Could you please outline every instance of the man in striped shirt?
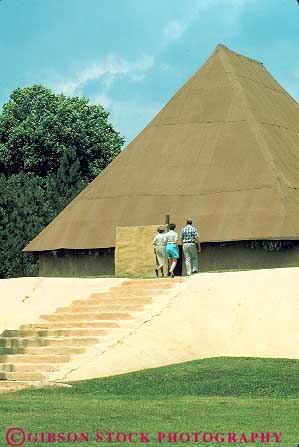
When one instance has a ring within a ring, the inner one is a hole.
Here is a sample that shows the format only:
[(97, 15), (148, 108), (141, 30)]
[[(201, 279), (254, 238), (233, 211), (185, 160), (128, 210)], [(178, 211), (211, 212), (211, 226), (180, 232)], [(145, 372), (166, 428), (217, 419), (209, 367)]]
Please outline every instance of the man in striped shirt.
[(198, 264), (198, 253), (201, 249), (200, 247), (199, 234), (196, 228), (192, 226), (192, 219), (187, 219), (186, 225), (181, 231), (181, 236), (183, 251), (185, 257), (186, 269), (187, 276), (189, 276), (193, 273), (197, 273), (199, 269)]

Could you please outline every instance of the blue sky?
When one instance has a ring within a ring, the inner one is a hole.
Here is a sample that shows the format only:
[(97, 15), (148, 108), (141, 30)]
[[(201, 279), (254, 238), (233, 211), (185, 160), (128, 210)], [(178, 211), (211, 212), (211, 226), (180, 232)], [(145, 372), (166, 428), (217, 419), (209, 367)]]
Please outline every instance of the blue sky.
[(0, 87), (0, 107), (6, 102), (12, 89), (40, 83), (55, 91), (71, 95), (88, 97), (92, 103), (101, 103), (110, 113), (110, 121), (126, 138), (127, 144), (137, 135), (179, 88), (184, 84), (209, 56), (218, 43), (223, 43), (233, 50), (261, 61), (282, 86), (298, 101), (299, 97), (299, 6), (295, 0), (0, 0), (0, 48), (1, 64)]

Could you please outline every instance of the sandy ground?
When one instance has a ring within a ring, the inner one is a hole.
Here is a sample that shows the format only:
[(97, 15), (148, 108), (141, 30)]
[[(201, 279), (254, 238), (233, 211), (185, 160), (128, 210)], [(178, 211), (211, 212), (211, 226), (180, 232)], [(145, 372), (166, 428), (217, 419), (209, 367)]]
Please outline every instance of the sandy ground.
[[(63, 376), (64, 380), (75, 380), (112, 375), (142, 369), (202, 358), (218, 356), (243, 356), (287, 358), (299, 358), (299, 295), (298, 286), (299, 268), (217, 273), (205, 273), (192, 276), (173, 289), (166, 300), (162, 297), (149, 306), (141, 320), (131, 326), (116, 340), (103, 348), (97, 346), (84, 355), (79, 362), (69, 364)], [(20, 279), (0, 281), (1, 310), (0, 328), (17, 328), (18, 324), (31, 322), (41, 314), (50, 312), (60, 305), (67, 304), (76, 298), (87, 296), (94, 291), (104, 290), (122, 281), (118, 279), (62, 279), (20, 278)]]

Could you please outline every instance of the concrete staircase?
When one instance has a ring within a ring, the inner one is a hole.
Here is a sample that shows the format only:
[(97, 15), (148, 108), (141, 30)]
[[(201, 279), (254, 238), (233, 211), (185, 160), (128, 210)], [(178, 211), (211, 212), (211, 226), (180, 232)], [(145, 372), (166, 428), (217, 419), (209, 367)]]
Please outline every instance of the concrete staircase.
[(40, 315), (38, 323), (22, 325), (18, 330), (5, 330), (0, 337), (0, 393), (36, 386), (45, 386), (55, 384), (60, 370), (65, 369), (67, 363), (73, 361), (74, 357), (84, 353), (93, 346), (101, 344), (107, 336), (117, 336), (123, 325), (129, 322), (134, 326), (134, 319), (150, 304), (155, 297), (168, 294), (174, 286), (181, 282), (181, 278), (173, 279), (141, 280), (128, 280), (104, 293), (93, 293), (86, 299), (75, 300), (69, 306), (57, 308), (55, 312), (48, 315)]

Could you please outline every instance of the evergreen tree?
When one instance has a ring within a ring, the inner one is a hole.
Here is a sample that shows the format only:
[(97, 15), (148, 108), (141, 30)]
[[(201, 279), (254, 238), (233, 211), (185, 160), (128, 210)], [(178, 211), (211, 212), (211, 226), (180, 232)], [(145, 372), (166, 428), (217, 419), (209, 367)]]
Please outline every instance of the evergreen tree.
[(0, 277), (22, 276), (22, 250), (25, 244), (35, 236), (43, 228), (44, 223), (48, 221), (51, 214), (45, 198), (46, 194), (43, 186), (44, 180), (32, 174), (21, 173), (13, 175), (7, 178), (1, 174), (0, 217)]
[(34, 174), (21, 172), (7, 178), (2, 174), (0, 178), (0, 186), (1, 190), (0, 203), (0, 278), (20, 276), (24, 274), (37, 275), (38, 271), (35, 257), (26, 255), (26, 272), (24, 272), (22, 253), (24, 246), (38, 234), (88, 183), (80, 177), (79, 163), (65, 156), (56, 174), (50, 174), (44, 179)]
[(67, 204), (87, 186), (87, 180), (82, 178), (80, 170), (80, 165), (74, 150), (72, 150), (63, 156), (59, 167), (57, 173), (49, 174), (46, 178), (45, 186), (47, 193), (47, 199), (48, 205), (51, 210), (52, 214), (50, 218), (50, 222), (60, 211), (64, 209)]

